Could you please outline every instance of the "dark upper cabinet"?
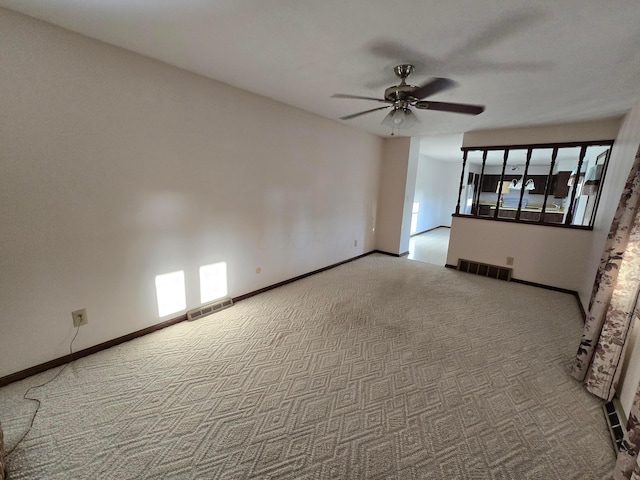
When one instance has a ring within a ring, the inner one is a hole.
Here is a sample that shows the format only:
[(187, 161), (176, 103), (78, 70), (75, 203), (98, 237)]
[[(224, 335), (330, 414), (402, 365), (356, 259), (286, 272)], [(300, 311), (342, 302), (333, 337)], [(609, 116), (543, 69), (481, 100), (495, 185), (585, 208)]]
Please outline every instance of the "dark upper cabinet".
[[(501, 176), (499, 175), (485, 175), (483, 178), (483, 182), (481, 190), (483, 192), (487, 192), (496, 193), (499, 185)], [(535, 188), (534, 190), (530, 190), (529, 193), (534, 194), (544, 194), (547, 179), (547, 175), (528, 175), (526, 179), (533, 179)], [(513, 176), (504, 175), (504, 181), (511, 181)], [(517, 179), (520, 177), (513, 177)]]
[[(567, 171), (562, 171), (552, 177), (552, 183), (549, 191), (551, 195), (557, 198), (564, 198), (568, 196), (569, 188), (567, 184), (571, 172)], [(496, 193), (499, 185), (501, 176), (493, 174), (485, 174), (482, 179), (481, 192)], [(548, 175), (528, 175), (526, 180), (533, 179), (535, 188), (529, 191), (530, 194), (544, 195)], [(505, 175), (505, 181), (509, 181), (511, 178)]]
[(571, 173), (570, 171), (561, 171), (553, 177), (553, 183), (551, 191), (555, 198), (566, 198), (569, 193), (568, 179), (569, 180)]
[(548, 176), (546, 175), (530, 175), (526, 178), (533, 179), (535, 188), (529, 191), (530, 194), (534, 194), (545, 195), (545, 188)]
[(484, 174), (482, 181), (481, 192), (487, 192), (496, 193), (501, 176), (502, 175), (494, 175), (488, 174), (490, 175)]

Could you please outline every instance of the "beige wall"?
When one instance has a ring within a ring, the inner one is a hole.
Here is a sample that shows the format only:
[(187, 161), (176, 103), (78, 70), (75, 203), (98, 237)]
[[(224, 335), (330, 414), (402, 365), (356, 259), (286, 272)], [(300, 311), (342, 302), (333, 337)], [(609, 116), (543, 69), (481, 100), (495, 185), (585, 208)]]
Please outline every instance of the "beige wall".
[(376, 233), (376, 249), (389, 253), (401, 254), (401, 242), (407, 180), (411, 142), (410, 137), (397, 137), (384, 139), (383, 158), (380, 173), (380, 180), (378, 196), (378, 203)]
[[(506, 266), (506, 256), (514, 257), (513, 274), (514, 278), (579, 292), (583, 306), (589, 301), (585, 285), (593, 282), (593, 272), (594, 240), (600, 236), (599, 230), (603, 224), (610, 224), (612, 218), (607, 218), (612, 205), (606, 203), (610, 196), (605, 197), (605, 192), (621, 188), (618, 168), (611, 160), (596, 221), (598, 231), (590, 231), (462, 218), (455, 218), (452, 227), (447, 263), (456, 265), (459, 258)], [(538, 127), (469, 132), (464, 135), (463, 146), (521, 145), (527, 144), (607, 140), (617, 138), (622, 120), (618, 118), (595, 121)], [(603, 248), (599, 247), (598, 259)]]
[(156, 275), (181, 270), (185, 272), (187, 308), (200, 306), (198, 267), (217, 262), (227, 262), (228, 295), (237, 296), (375, 249), (376, 206), (383, 140), (334, 122), (116, 48), (0, 8), (0, 63), (2, 70), (0, 77), (0, 302), (1, 308), (0, 377), (66, 354), (73, 331), (70, 311), (87, 307), (89, 324), (83, 327), (73, 348), (79, 350), (166, 320), (158, 316), (154, 283)]
[(599, 140), (611, 140), (616, 138), (622, 121), (622, 117), (615, 117), (600, 120), (528, 127), (473, 131), (465, 133), (463, 137), (463, 147), (499, 146), (575, 142)]
[(507, 256), (514, 257), (513, 278), (575, 291), (582, 282), (584, 273), (584, 259), (590, 247), (590, 231), (552, 227), (519, 223), (501, 222), (462, 217), (453, 217), (447, 260), (447, 264), (456, 265), (459, 258), (507, 267)]
[(383, 155), (378, 196), (378, 209), (376, 231), (376, 249), (384, 252), (398, 255), (408, 253), (409, 247), (412, 208), (417, 174), (420, 144), (419, 139), (407, 137), (396, 137), (384, 139)]
[(417, 233), (441, 226), (451, 226), (452, 215), (455, 211), (460, 180), (461, 162), (440, 161), (433, 158), (421, 155), (419, 160), (414, 201), (420, 204), (419, 209), (417, 227)]
[(420, 142), (418, 138), (411, 138), (408, 158), (407, 162), (406, 181), (403, 193), (403, 209), (401, 230), (399, 254), (405, 254), (409, 252), (409, 247), (411, 231), (411, 223), (413, 202), (416, 184), (419, 158)]

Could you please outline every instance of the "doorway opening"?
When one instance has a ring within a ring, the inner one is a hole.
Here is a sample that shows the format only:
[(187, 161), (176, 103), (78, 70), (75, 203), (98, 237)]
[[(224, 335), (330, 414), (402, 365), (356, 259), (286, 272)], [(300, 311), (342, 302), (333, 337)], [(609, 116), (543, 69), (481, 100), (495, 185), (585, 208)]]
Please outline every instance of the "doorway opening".
[(410, 238), (409, 252), (408, 259), (444, 266), (446, 263), (449, 241), (450, 231), (450, 227), (441, 226), (423, 233), (415, 235)]
[(421, 137), (417, 164), (411, 223), (408, 258), (438, 265), (444, 266), (446, 262), (452, 216), (454, 214), (459, 191), (459, 181), (461, 172), (460, 163), (463, 134)]

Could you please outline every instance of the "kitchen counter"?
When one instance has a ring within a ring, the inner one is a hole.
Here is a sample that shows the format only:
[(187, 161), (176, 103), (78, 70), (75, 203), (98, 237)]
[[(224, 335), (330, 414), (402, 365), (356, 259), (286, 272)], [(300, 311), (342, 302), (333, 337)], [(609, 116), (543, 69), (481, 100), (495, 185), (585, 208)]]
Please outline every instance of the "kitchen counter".
[[(542, 204), (530, 204), (520, 210), (520, 214), (519, 219), (526, 221), (539, 221), (542, 210)], [(562, 223), (565, 212), (563, 208), (558, 209), (554, 208), (545, 210), (544, 221), (551, 223)], [(486, 217), (494, 217), (496, 206), (494, 202), (480, 202), (479, 209), (479, 216)], [(507, 219), (515, 219), (518, 209), (511, 207), (500, 207), (498, 213), (498, 218)]]
[[(540, 213), (542, 210), (542, 204), (528, 204), (526, 207), (521, 209), (522, 212), (535, 212)], [(564, 214), (565, 211), (564, 208), (558, 208), (547, 206), (545, 212), (546, 214), (553, 213)], [(482, 207), (488, 207), (492, 210), (495, 210), (496, 202), (490, 202), (482, 201), (478, 203)], [(507, 207), (501, 206), (499, 211), (517, 211), (517, 208), (511, 207)]]
[[(542, 210), (542, 206), (528, 206), (520, 210), (523, 212), (536, 212), (540, 213)], [(545, 211), (545, 214), (554, 213), (564, 214), (564, 208), (557, 209), (555, 208), (551, 209), (547, 208)], [(507, 207), (500, 207), (500, 211), (517, 211), (517, 208)], [(495, 203), (490, 208), (495, 211)]]

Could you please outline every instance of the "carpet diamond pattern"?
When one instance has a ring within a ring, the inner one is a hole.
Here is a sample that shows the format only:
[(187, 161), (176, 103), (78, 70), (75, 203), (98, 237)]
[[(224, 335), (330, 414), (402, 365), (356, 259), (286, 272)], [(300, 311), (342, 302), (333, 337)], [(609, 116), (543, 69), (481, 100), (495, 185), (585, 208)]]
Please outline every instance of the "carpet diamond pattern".
[[(571, 295), (468, 275), (432, 265), (379, 255), (372, 255), (237, 303), (233, 307), (193, 322), (185, 322), (74, 362), (52, 383), (31, 393), (43, 402), (30, 433), (9, 458), (10, 479), (150, 479), (154, 478), (233, 479), (453, 479), (494, 480), (607, 478), (615, 460), (599, 402), (567, 374), (583, 327), (575, 300)], [(0, 389), (0, 411), (7, 447), (11, 448), (27, 428), (34, 406), (20, 398), (26, 389), (53, 376), (53, 370)]]

